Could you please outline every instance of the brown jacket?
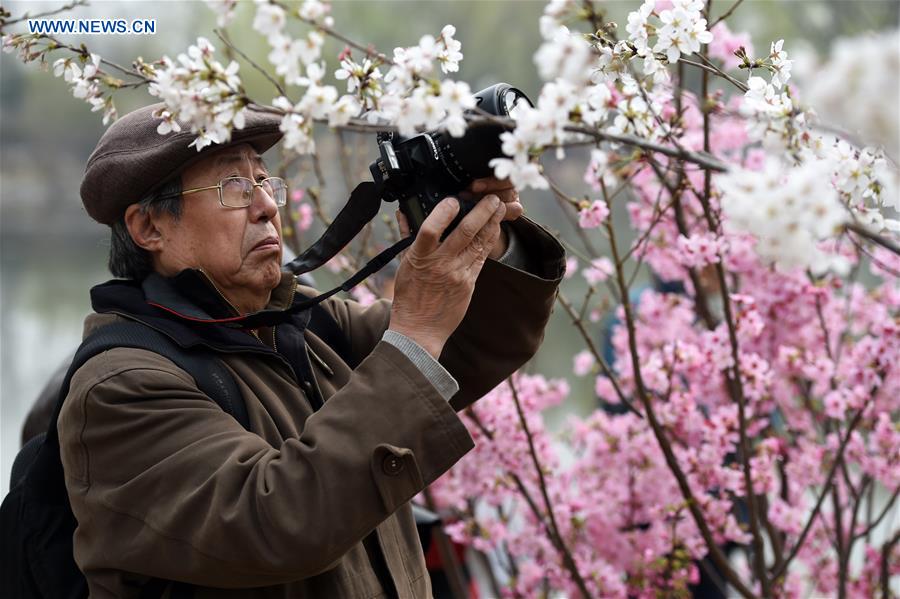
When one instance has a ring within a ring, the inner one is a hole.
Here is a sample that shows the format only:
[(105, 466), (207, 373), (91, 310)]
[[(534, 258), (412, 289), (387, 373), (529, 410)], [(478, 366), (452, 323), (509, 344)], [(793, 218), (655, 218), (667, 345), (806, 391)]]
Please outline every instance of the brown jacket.
[[(329, 299), (324, 305), (349, 339), (355, 356), (366, 356), (354, 371), (331, 348), (309, 331), (304, 332), (317, 384), (327, 403), (315, 412), (290, 369), (243, 352), (221, 354), (246, 401), (252, 432), (248, 431), (198, 390), (192, 378), (165, 358), (140, 349), (118, 348), (93, 357), (75, 375), (58, 423), (66, 483), (78, 525), (73, 542), (76, 560), (88, 579), (91, 597), (135, 597), (153, 577), (197, 584), (196, 597), (273, 597), (372, 598), (384, 595), (361, 540), (377, 527), (377, 540), (400, 598), (430, 597), (430, 584), (409, 504), (410, 499), (448, 469), (474, 445), (456, 411), (472, 403), (528, 360), (539, 347), (563, 268), (563, 251), (550, 235), (526, 219), (515, 222), (518, 239), (531, 255), (533, 275), (493, 261), (486, 262), (464, 321), (446, 345), (441, 361), (461, 386), (449, 405), (402, 352), (380, 339), (389, 322), (390, 302), (380, 300), (366, 309), (351, 301)], [(293, 278), (286, 274), (269, 307), (280, 308), (295, 292)], [(93, 314), (85, 322), (85, 334), (120, 317), (112, 314)], [(258, 336), (271, 347), (275, 332), (261, 329)]]

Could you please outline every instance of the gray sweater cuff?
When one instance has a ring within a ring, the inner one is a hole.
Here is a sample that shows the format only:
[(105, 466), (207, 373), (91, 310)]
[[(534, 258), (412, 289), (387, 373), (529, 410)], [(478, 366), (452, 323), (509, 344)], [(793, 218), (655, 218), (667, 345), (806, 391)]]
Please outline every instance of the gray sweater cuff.
[(459, 389), (458, 383), (442, 365), (422, 347), (406, 336), (391, 330), (385, 330), (382, 339), (399, 349), (423, 374), (445, 400), (449, 401)]

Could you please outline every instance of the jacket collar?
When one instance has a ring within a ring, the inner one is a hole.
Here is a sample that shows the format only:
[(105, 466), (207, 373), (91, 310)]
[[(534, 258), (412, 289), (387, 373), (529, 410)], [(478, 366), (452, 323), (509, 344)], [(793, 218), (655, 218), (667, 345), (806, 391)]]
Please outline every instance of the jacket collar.
[[(149, 274), (141, 284), (146, 303), (182, 319), (197, 322), (226, 323), (232, 322), (239, 323), (243, 316), (237, 310), (218, 289), (208, 275), (200, 269), (186, 269), (173, 277), (165, 277), (156, 273)], [(290, 306), (294, 297), (296, 282), (294, 276), (288, 272), (282, 272), (281, 280), (271, 293), (270, 300), (264, 309), (276, 311), (283, 310)]]
[[(205, 323), (229, 325), (240, 328), (243, 318), (219, 291), (203, 271), (196, 269), (186, 269), (174, 277), (164, 277), (155, 273), (150, 275), (141, 282), (117, 279), (95, 286), (91, 291), (92, 304), (95, 312), (123, 312), (136, 315), (157, 316), (163, 315), (187, 323)], [(281, 281), (273, 290), (266, 311), (282, 311), (304, 297), (295, 293), (296, 283), (293, 273), (283, 271)]]

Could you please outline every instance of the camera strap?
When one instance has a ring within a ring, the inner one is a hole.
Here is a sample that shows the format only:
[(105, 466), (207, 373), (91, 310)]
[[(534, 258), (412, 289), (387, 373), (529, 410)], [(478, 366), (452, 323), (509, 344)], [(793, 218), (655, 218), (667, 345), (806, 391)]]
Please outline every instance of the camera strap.
[[(319, 239), (284, 267), (296, 275), (306, 273), (322, 266), (334, 257), (378, 214), (382, 200), (377, 185), (373, 182), (363, 182), (354, 189), (345, 205)], [(263, 310), (232, 321), (229, 325), (244, 328), (257, 328), (263, 326), (271, 326), (288, 320), (292, 314), (308, 309), (341, 291), (348, 291), (385, 266), (414, 241), (415, 235), (410, 235), (384, 250), (367, 262), (365, 266), (338, 286), (313, 298), (304, 298), (283, 310)]]

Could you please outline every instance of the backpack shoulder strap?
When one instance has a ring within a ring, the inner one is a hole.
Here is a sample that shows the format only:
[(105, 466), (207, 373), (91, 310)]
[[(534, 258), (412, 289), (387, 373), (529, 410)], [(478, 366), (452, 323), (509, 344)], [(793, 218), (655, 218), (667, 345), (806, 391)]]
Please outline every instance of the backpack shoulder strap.
[(77, 525), (69, 503), (60, 455), (57, 421), (74, 373), (92, 357), (106, 350), (118, 347), (130, 347), (148, 350), (168, 358), (194, 378), (199, 389), (249, 430), (249, 422), (245, 404), (233, 377), (211, 350), (182, 348), (171, 338), (139, 322), (128, 321), (105, 326), (89, 336), (79, 348), (69, 367), (60, 389), (55, 408), (46, 433), (31, 440), (16, 458), (8, 494), (0, 507), (0, 523), (2, 530), (3, 558), (0, 562), (0, 595), (22, 597), (57, 597), (67, 599), (82, 599), (88, 595), (86, 580), (73, 559), (73, 535)]
[(106, 350), (121, 347), (144, 349), (166, 357), (193, 377), (199, 389), (211, 398), (227, 413), (234, 417), (244, 428), (249, 430), (249, 419), (244, 401), (231, 374), (212, 352), (199, 349), (186, 350), (168, 336), (144, 324), (134, 321), (114, 323), (103, 327), (92, 334), (82, 343), (74, 357), (61, 390), (61, 394), (54, 417), (51, 422), (51, 429), (55, 431), (58, 414), (74, 373), (91, 358)]

